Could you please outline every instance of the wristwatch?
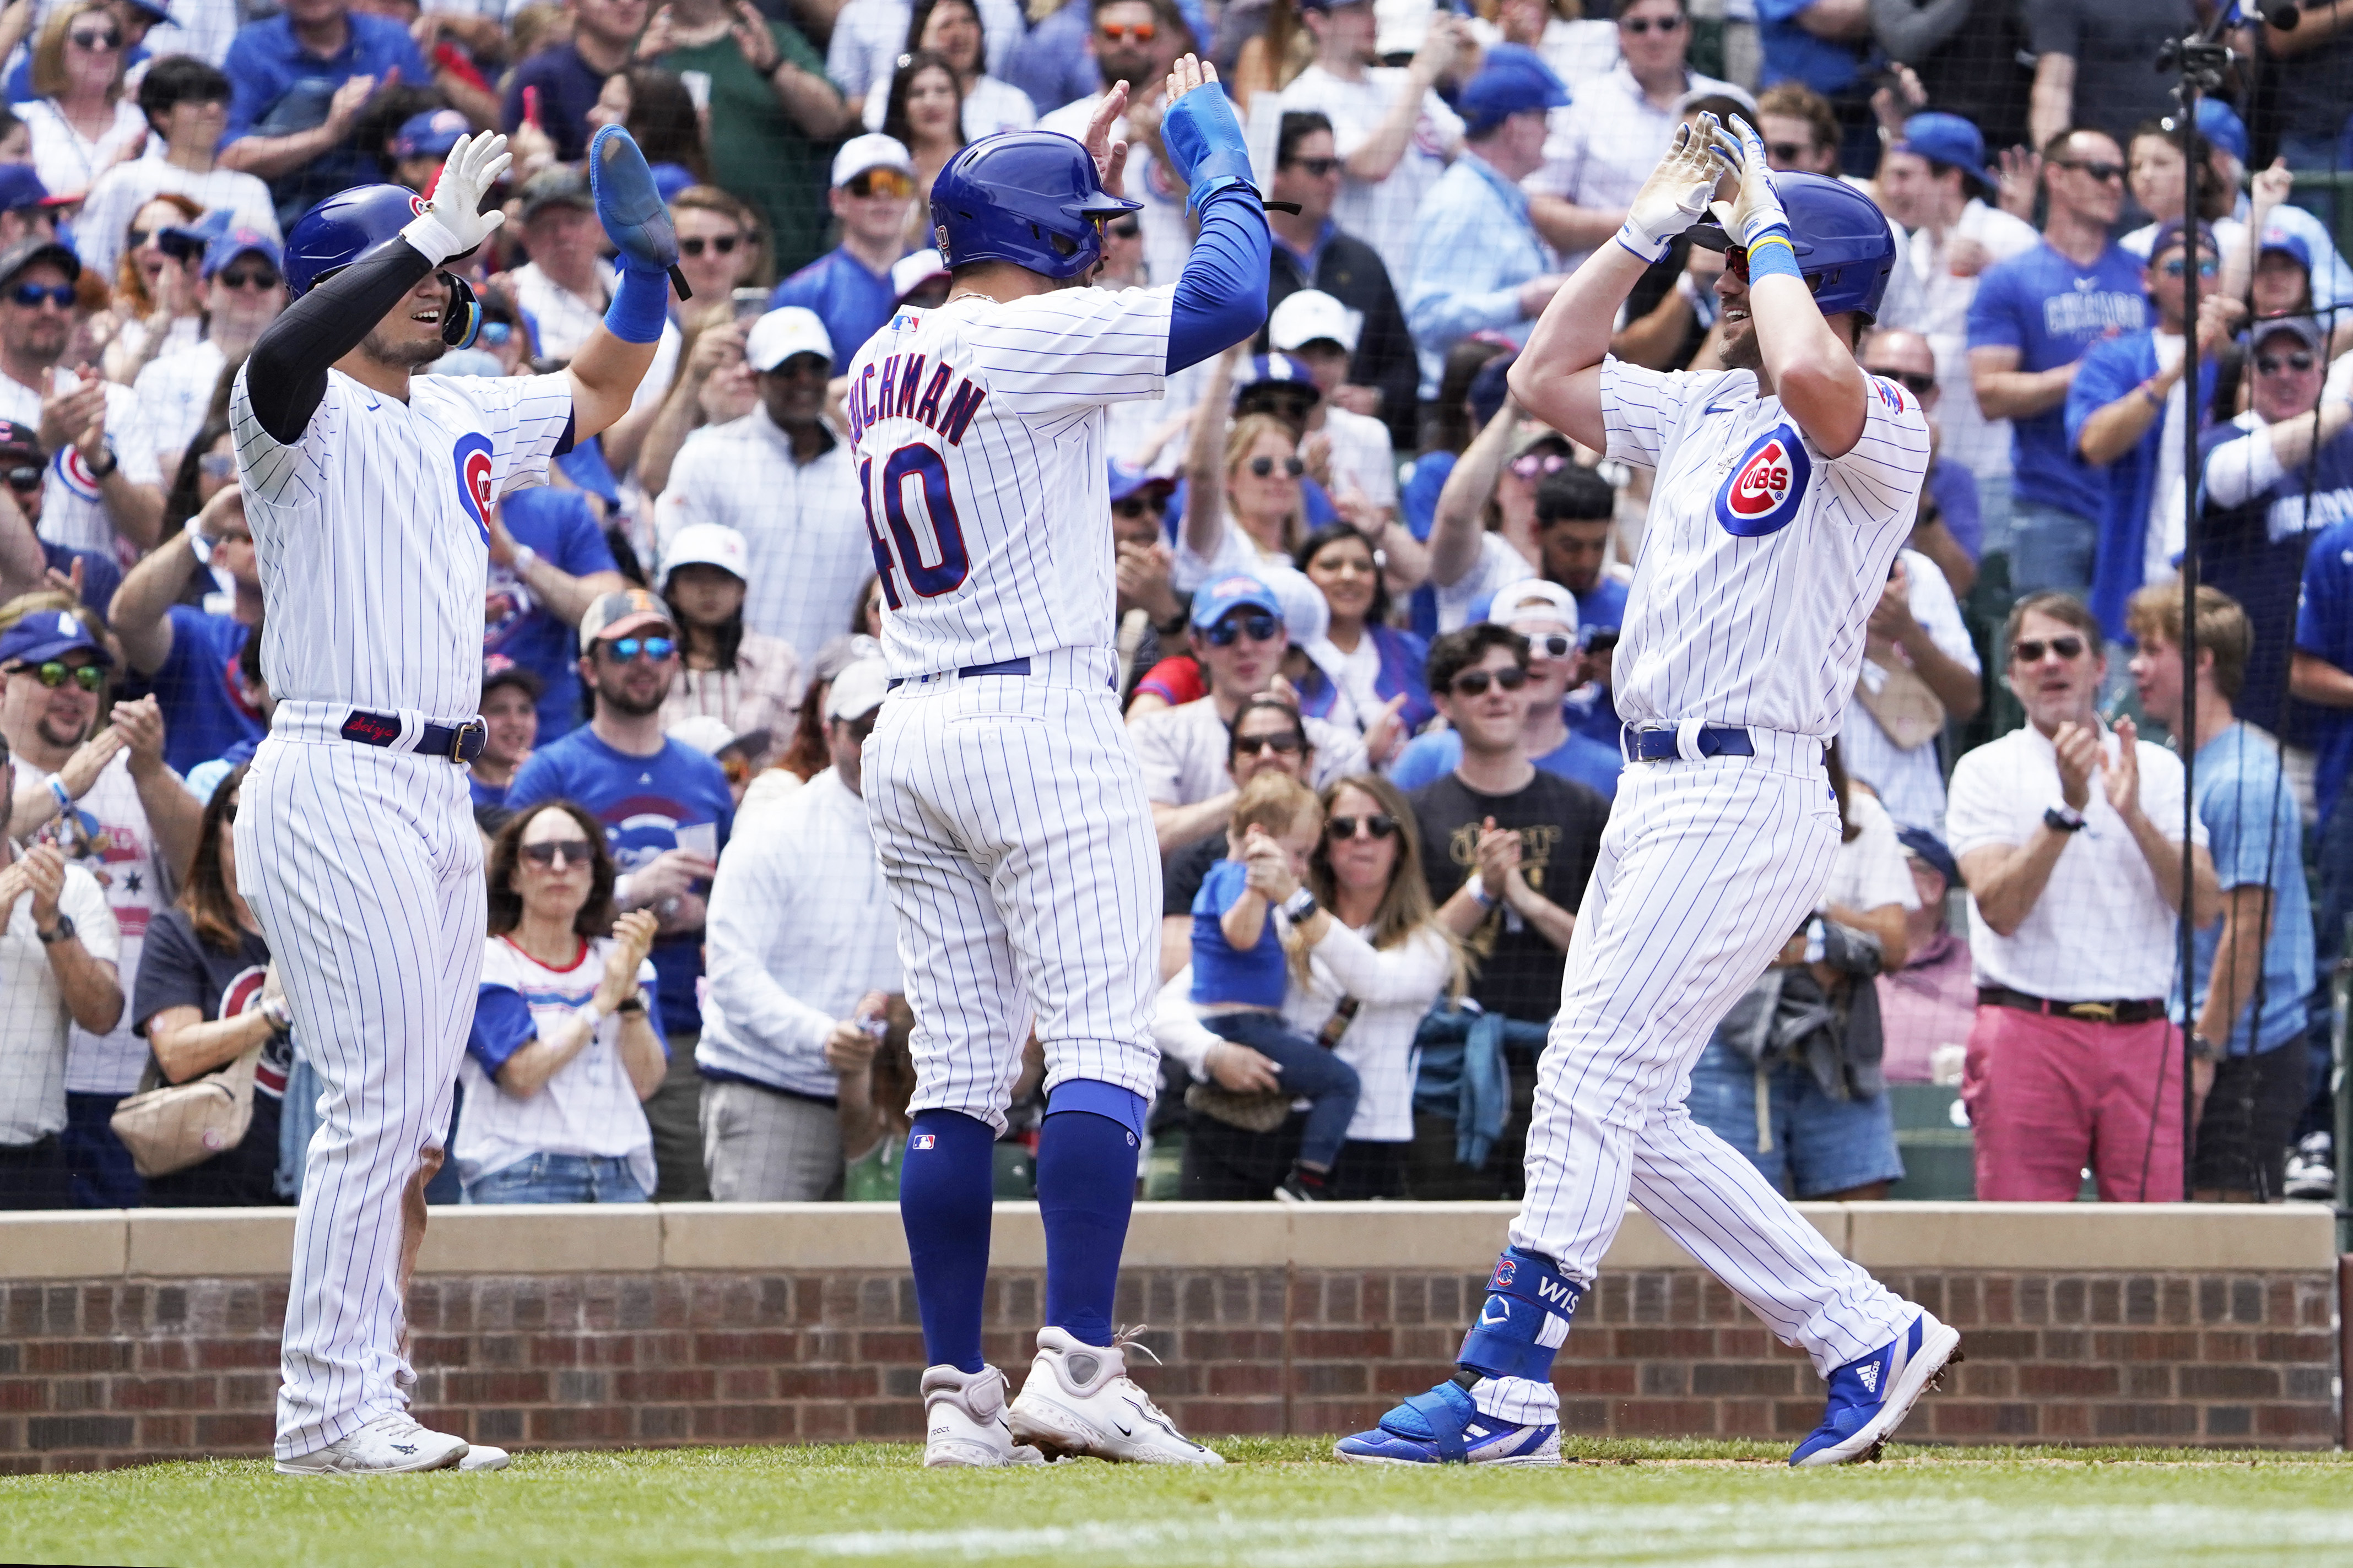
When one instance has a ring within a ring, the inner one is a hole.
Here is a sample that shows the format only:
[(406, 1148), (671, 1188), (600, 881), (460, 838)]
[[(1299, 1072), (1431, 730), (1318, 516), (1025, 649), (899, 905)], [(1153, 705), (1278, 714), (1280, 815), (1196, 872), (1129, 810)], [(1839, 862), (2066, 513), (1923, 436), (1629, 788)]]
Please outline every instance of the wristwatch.
[(119, 459), (111, 446), (102, 449), (100, 461), (89, 463), (90, 470), (93, 478), (101, 480), (114, 474), (119, 468)]
[(1294, 924), (1308, 919), (1317, 911), (1319, 906), (1311, 891), (1303, 886), (1295, 890), (1280, 907), (1283, 914)]
[(617, 1005), (615, 1011), (617, 1015), (626, 1016), (643, 1014), (646, 1010), (642, 996), (635, 993)]
[(2083, 813), (2063, 805), (2048, 807), (2043, 815), (2043, 824), (2056, 833), (2072, 834), (2082, 830), (2087, 824)]
[(37, 930), (37, 935), (40, 942), (45, 946), (74, 939), (77, 933), (75, 923), (69, 916), (60, 912), (55, 925), (47, 931)]
[(2221, 1059), (2225, 1053), (2223, 1047), (2201, 1035), (2193, 1032), (2189, 1037), (2189, 1055), (2193, 1059), (2211, 1062)]
[(281, 994), (263, 997), (256, 1005), (256, 1010), (269, 1025), (274, 1035), (283, 1036), (290, 1032), (292, 1024), (290, 1005)]

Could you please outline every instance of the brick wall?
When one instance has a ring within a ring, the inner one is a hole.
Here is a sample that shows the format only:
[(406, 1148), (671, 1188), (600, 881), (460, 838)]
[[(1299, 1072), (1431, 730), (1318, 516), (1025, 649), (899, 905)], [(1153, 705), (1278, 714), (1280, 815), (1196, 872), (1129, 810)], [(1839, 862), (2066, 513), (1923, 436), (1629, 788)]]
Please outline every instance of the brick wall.
[[(480, 1441), (557, 1447), (915, 1438), (922, 1348), (911, 1284), (902, 1268), (765, 1268), (421, 1275), (409, 1301), (421, 1417)], [(1968, 1361), (1905, 1430), (1909, 1437), (1965, 1443), (2083, 1441), (2315, 1447), (2337, 1439), (2334, 1271), (2319, 1267), (2181, 1271), (1877, 1268), (1880, 1277), (1963, 1330)], [(284, 1282), (248, 1277), (141, 1278), (133, 1274), (0, 1283), (0, 1472), (79, 1469), (197, 1455), (259, 1456), (269, 1439)], [(1444, 1374), (1482, 1277), (1458, 1268), (1321, 1268), (1296, 1261), (1218, 1268), (1157, 1266), (1147, 1257), (1124, 1275), (1119, 1310), (1166, 1363), (1138, 1373), (1184, 1428), (1201, 1434), (1345, 1432)], [(1588, 1435), (1795, 1436), (1820, 1419), (1820, 1390), (1803, 1357), (1778, 1345), (1715, 1282), (1691, 1267), (1639, 1267), (1608, 1272), (1586, 1301), (1556, 1372), (1569, 1430)], [(992, 1282), (987, 1306), (987, 1354), (1018, 1376), (1039, 1311), (1042, 1279), (1034, 1267), (1011, 1267)]]

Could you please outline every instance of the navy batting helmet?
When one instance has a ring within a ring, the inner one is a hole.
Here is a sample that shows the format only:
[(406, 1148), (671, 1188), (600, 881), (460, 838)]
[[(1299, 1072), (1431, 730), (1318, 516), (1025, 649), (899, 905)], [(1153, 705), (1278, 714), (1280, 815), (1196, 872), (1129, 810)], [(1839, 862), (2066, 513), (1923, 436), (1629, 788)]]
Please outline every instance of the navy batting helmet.
[[(1776, 172), (1771, 178), (1788, 216), (1797, 263), (1825, 316), (1852, 310), (1874, 321), (1892, 273), (1896, 252), (1889, 220), (1866, 195), (1838, 178), (1800, 172)], [(1712, 249), (1725, 249), (1731, 242), (1722, 227), (1710, 222), (1693, 228), (1693, 242)]]
[(1102, 223), (1143, 205), (1105, 193), (1092, 159), (1076, 139), (1050, 132), (1020, 131), (996, 133), (971, 142), (952, 157), (934, 182), (930, 204), (935, 240), (950, 269), (982, 260), (1004, 260), (1057, 279), (1082, 276), (1095, 266), (1102, 255)]
[[(403, 185), (379, 184), (346, 190), (315, 205), (292, 226), (284, 244), (286, 279), (290, 300), (301, 298), (318, 283), (357, 260), (365, 252), (396, 237), (426, 208), (424, 199)], [(441, 327), (444, 342), (451, 348), (465, 348), (472, 342), (481, 321), (480, 303), (464, 279), (445, 272), (451, 288), (451, 301)]]

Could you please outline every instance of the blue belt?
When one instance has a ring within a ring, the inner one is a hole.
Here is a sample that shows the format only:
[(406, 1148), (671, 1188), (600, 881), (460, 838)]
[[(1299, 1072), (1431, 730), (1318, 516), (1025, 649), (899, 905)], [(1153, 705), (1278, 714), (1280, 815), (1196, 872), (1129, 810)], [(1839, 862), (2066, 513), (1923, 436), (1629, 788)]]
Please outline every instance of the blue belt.
[[(1623, 731), (1626, 738), (1625, 753), (1633, 762), (1677, 761), (1682, 757), (1676, 728), (1637, 729), (1628, 725)], [(1755, 745), (1746, 728), (1704, 727), (1696, 731), (1695, 749), (1701, 756), (1755, 756)]]
[[(478, 717), (458, 726), (425, 723), (414, 749), (419, 754), (436, 756), (460, 767), (469, 765), (480, 755), (487, 739), (487, 727)], [(396, 716), (355, 710), (351, 712), (339, 731), (344, 739), (377, 747), (396, 748), (403, 726)]]
[[(954, 672), (960, 678), (988, 676), (1029, 676), (1031, 672), (1031, 664), (1027, 656), (984, 665), (963, 667)], [(895, 689), (903, 685), (911, 679), (926, 679), (920, 677), (893, 679), (887, 683), (886, 689)]]

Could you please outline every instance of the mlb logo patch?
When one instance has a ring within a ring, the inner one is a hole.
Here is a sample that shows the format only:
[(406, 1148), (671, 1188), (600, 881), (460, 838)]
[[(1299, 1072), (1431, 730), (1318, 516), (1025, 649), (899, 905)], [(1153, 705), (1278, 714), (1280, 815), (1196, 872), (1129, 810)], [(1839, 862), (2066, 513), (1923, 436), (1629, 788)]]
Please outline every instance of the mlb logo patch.
[(935, 1135), (926, 1132), (914, 1134), (911, 1140), (910, 1148), (912, 1152), (921, 1152), (932, 1150), (935, 1144)]
[(1801, 510), (1810, 478), (1811, 460), (1795, 429), (1782, 422), (1757, 438), (1728, 474), (1715, 498), (1715, 513), (1720, 525), (1736, 537), (1765, 537), (1786, 526)]

